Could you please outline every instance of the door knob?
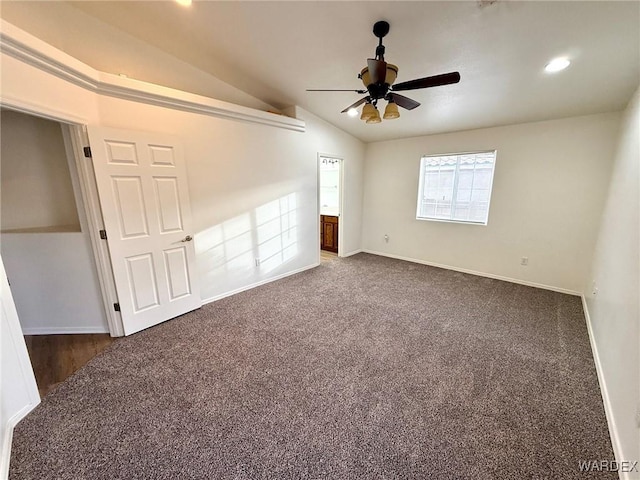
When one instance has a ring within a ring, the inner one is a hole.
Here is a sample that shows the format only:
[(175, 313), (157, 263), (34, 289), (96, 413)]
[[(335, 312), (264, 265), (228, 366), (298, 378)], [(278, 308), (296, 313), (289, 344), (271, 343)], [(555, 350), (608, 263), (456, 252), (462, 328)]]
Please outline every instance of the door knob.
[(193, 240), (193, 237), (191, 235), (187, 235), (184, 239), (181, 240), (181, 242), (188, 242)]

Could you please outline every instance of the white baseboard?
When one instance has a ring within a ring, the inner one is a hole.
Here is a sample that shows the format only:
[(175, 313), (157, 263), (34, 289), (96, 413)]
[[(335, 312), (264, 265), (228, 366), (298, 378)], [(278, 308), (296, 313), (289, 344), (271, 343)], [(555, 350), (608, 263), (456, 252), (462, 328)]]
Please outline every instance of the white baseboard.
[[(609, 394), (600, 359), (597, 346), (593, 332), (590, 314), (584, 293), (581, 297), (591, 348), (594, 360), (605, 412), (606, 417), (611, 440), (615, 458), (619, 462), (623, 460), (621, 453), (622, 451), (618, 432), (614, 418)], [(625, 472), (619, 471), (620, 480), (631, 480), (632, 478), (629, 472)]]
[(494, 279), (543, 289), (576, 296), (581, 296), (581, 292), (571, 290), (553, 286), (537, 283), (489, 273), (476, 271), (422, 260), (413, 258), (365, 249), (361, 252), (382, 256), (440, 268)]
[(4, 438), (2, 440), (0, 462), (0, 479), (4, 480), (8, 478), (9, 467), (11, 454), (12, 439), (14, 427), (30, 412), (38, 405), (39, 401), (35, 404), (29, 403), (21, 409), (9, 419), (7, 421), (5, 428)]
[(349, 257), (363, 252), (363, 250), (362, 249), (359, 249), (346, 253), (338, 255), (343, 258)]
[(208, 304), (227, 297), (258, 287), (262, 285), (276, 281), (287, 277), (316, 267), (321, 264), (317, 261), (316, 263), (291, 271), (245, 286), (236, 289), (216, 296), (207, 298), (202, 300), (202, 304)]
[(65, 334), (100, 334), (104, 333), (108, 334), (110, 333), (108, 328), (99, 326), (84, 327), (78, 326), (80, 327), (27, 327), (22, 329), (23, 335), (42, 335)]

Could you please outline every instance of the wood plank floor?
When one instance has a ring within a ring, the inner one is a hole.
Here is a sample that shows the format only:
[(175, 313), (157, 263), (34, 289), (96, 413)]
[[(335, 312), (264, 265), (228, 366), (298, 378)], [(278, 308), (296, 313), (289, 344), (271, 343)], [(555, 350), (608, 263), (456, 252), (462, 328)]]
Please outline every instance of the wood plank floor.
[(75, 334), (73, 335), (45, 335), (25, 336), (25, 340), (35, 374), (36, 380), (41, 397), (43, 397), (58, 384), (64, 380), (110, 345), (115, 339), (106, 334)]
[(324, 250), (321, 250), (321, 262), (330, 261), (334, 260), (334, 259), (338, 258), (338, 254)]

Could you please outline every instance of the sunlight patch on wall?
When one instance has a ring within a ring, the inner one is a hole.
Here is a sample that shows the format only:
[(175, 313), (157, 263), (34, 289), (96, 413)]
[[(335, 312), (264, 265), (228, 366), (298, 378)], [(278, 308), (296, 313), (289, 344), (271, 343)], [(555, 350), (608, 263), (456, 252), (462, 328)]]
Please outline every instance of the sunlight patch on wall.
[(214, 295), (246, 285), (248, 280), (258, 281), (267, 274), (294, 259), (299, 254), (298, 241), (297, 193), (291, 193), (197, 233), (195, 237), (195, 247), (203, 283), (211, 287), (202, 292), (203, 298), (208, 298)]
[(260, 261), (260, 272), (267, 273), (295, 257), (298, 251), (297, 242), (296, 194), (291, 194), (257, 208), (255, 212), (256, 216), (258, 243), (258, 257)]

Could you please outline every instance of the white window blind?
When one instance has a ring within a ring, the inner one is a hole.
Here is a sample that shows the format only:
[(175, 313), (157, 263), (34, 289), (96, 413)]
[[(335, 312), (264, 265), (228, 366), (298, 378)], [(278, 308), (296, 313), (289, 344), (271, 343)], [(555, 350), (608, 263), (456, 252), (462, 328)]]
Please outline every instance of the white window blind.
[(430, 156), (425, 156), (421, 158), (417, 213), (417, 219), (432, 219), (480, 224), (487, 225), (489, 208), (496, 155), (496, 151), (488, 151), (446, 155)]

